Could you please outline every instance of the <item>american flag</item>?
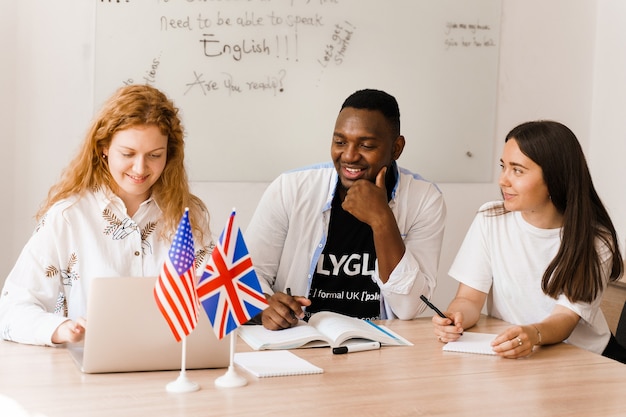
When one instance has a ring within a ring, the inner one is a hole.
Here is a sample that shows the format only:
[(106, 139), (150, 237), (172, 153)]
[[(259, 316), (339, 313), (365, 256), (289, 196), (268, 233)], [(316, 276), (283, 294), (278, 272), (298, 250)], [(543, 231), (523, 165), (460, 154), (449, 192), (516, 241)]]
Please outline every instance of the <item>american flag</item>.
[(195, 288), (195, 276), (194, 243), (189, 220), (188, 209), (185, 209), (161, 272), (156, 282), (154, 290), (154, 296), (158, 307), (168, 324), (176, 340), (181, 341), (183, 336), (189, 335), (196, 326), (198, 319), (198, 300)]
[(204, 271), (197, 288), (198, 297), (210, 320), (216, 336), (220, 339), (259, 313), (268, 306), (267, 302), (260, 285), (241, 232), (235, 222), (235, 211), (233, 211)]

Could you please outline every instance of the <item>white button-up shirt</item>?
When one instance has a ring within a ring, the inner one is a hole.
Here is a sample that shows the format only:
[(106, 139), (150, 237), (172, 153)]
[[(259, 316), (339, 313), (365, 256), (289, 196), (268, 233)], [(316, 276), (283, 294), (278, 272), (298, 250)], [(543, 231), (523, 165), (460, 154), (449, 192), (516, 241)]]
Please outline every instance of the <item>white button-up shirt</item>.
[[(121, 199), (106, 189), (87, 193), (79, 198), (74, 197), (57, 203), (43, 217), (21, 253), (14, 267), (7, 278), (0, 297), (0, 334), (4, 339), (29, 344), (52, 345), (51, 338), (54, 331), (63, 321), (85, 316), (87, 296), (91, 279), (95, 277), (130, 276), (158, 276), (172, 243), (161, 236), (161, 210), (153, 199), (147, 199), (132, 218), (127, 215), (126, 207)], [(202, 271), (208, 259), (197, 259), (197, 272)], [(203, 247), (196, 241), (196, 250)], [(114, 308), (115, 300), (110, 304)]]
[[(290, 288), (294, 295), (307, 295), (316, 266), (326, 242), (332, 202), (338, 180), (338, 176), (332, 162), (285, 173), (272, 182), (262, 197), (245, 234), (246, 242), (264, 293), (270, 294)], [(420, 299), (421, 293), (430, 298), (436, 284), (436, 279), (443, 236), (446, 211), (443, 196), (435, 185), (404, 169), (400, 169), (394, 164), (397, 180), (389, 205), (393, 213), (406, 248), (404, 256), (392, 272), (387, 282), (383, 284), (379, 277), (377, 261), (374, 278), (381, 289), (381, 317), (408, 319), (416, 318), (426, 307)]]

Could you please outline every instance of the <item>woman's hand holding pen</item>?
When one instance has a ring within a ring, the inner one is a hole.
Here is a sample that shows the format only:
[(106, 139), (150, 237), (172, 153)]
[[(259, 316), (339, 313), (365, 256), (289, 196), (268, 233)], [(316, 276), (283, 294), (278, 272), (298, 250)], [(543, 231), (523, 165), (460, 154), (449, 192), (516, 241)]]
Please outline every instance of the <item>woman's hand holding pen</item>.
[(457, 340), (463, 333), (463, 329), (462, 325), (463, 321), (463, 313), (457, 312), (452, 314), (448, 313), (444, 313), (440, 310), (424, 295), (420, 295), (420, 299), (437, 314), (432, 319), (433, 324), (435, 327), (435, 333), (437, 336), (439, 341), (446, 342)]
[(293, 296), (289, 294), (289, 289), (287, 293), (277, 292), (268, 298), (269, 307), (264, 310), (262, 314), (262, 323), (264, 327), (270, 330), (278, 330), (292, 327), (296, 325), (300, 319), (304, 318), (304, 312), (302, 307), (310, 305), (311, 301), (305, 297), (301, 296)]
[(457, 340), (463, 333), (463, 315), (461, 312), (451, 313), (445, 312), (446, 318), (443, 318), (438, 315), (433, 315), (432, 322), (434, 326), (434, 332), (440, 342), (446, 343)]

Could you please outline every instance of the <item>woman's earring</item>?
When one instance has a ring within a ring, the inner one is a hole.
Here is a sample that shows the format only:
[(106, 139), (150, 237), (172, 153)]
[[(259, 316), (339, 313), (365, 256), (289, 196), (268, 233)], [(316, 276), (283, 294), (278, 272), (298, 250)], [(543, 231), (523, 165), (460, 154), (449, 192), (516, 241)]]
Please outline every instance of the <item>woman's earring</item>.
[(102, 156), (102, 157), (105, 161), (107, 159), (107, 155), (103, 153)]

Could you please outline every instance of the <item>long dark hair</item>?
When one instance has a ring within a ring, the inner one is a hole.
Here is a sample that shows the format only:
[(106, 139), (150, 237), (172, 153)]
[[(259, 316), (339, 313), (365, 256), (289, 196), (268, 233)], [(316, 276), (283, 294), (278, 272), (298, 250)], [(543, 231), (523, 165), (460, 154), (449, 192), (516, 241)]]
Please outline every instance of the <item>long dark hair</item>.
[(624, 267), (614, 226), (594, 187), (582, 148), (573, 132), (567, 127), (560, 123), (552, 121), (534, 121), (521, 124), (510, 131), (505, 140), (514, 139), (522, 152), (541, 167), (552, 202), (563, 217), (562, 238), (558, 252), (543, 274), (542, 291), (555, 299), (562, 293), (572, 302), (591, 302), (600, 294), (604, 286), (601, 261), (596, 244), (599, 238), (612, 253), (610, 281), (616, 280), (622, 275)]

